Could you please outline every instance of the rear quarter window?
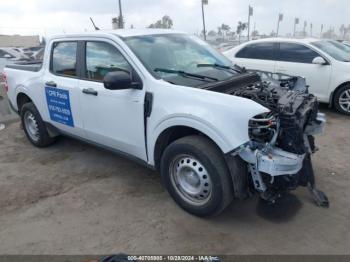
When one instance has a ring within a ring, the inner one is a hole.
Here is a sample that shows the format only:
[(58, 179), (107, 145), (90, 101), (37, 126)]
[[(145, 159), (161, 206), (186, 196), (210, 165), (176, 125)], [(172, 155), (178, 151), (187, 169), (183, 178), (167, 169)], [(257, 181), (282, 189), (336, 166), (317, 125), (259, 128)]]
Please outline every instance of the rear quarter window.
[(280, 47), (278, 52), (277, 59), (279, 61), (289, 62), (300, 63), (312, 63), (313, 59), (321, 55), (318, 54), (318, 53), (307, 47), (303, 45), (294, 43), (280, 43)]

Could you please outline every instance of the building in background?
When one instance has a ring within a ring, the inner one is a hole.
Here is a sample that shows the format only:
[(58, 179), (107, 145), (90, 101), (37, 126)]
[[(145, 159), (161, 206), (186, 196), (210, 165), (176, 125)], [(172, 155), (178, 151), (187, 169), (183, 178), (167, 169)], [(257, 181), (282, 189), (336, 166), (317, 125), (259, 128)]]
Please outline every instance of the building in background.
[(28, 36), (14, 35), (0, 35), (0, 47), (24, 47), (24, 48), (28, 47), (32, 47), (39, 46), (40, 44), (40, 39), (39, 35)]

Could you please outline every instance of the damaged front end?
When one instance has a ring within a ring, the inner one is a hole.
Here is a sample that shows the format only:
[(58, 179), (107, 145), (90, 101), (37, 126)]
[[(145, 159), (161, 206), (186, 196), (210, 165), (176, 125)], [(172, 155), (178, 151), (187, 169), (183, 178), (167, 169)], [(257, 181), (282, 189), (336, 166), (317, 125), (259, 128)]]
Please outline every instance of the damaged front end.
[[(263, 199), (273, 203), (286, 192), (293, 190), (300, 186), (307, 186), (316, 202), (320, 206), (328, 207), (328, 200), (324, 193), (316, 189), (311, 159), (311, 155), (317, 151), (314, 141), (314, 135), (318, 134), (323, 132), (326, 120), (324, 114), (318, 112), (318, 103), (316, 97), (308, 93), (307, 87), (303, 78), (279, 75), (277, 80), (270, 77), (259, 81), (247, 81), (246, 85), (230, 90), (230, 94), (250, 99), (268, 108), (270, 112), (256, 116), (249, 121), (249, 135), (251, 140), (231, 155), (239, 155), (248, 165), (248, 170), (251, 176), (251, 184)], [(247, 78), (253, 79), (257, 77), (256, 73), (247, 73)], [(265, 72), (258, 72), (261, 78)]]

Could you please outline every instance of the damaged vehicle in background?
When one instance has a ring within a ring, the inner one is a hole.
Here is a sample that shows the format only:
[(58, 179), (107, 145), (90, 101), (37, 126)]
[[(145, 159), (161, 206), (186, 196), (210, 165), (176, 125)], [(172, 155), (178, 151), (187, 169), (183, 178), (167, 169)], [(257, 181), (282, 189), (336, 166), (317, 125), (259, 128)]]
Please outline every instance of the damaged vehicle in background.
[(311, 157), (316, 150), (314, 135), (322, 132), (325, 124), (325, 116), (318, 112), (318, 103), (316, 97), (308, 93), (304, 78), (288, 77), (277, 80), (271, 78), (264, 80), (265, 72), (248, 72), (232, 63), (204, 42), (196, 37), (171, 30), (118, 30), (109, 32), (99, 32), (52, 37), (46, 47), (43, 63), (18, 65), (10, 65), (5, 68), (5, 84), (13, 109), (20, 114), (25, 133), (32, 144), (39, 147), (51, 145), (60, 134), (71, 136), (131, 157), (160, 172), (165, 185), (171, 196), (183, 209), (197, 216), (207, 216), (220, 213), (235, 198), (244, 199), (256, 192), (265, 200), (273, 203), (285, 193), (300, 186), (308, 186), (317, 204), (321, 206), (328, 206), (327, 196), (316, 189)]

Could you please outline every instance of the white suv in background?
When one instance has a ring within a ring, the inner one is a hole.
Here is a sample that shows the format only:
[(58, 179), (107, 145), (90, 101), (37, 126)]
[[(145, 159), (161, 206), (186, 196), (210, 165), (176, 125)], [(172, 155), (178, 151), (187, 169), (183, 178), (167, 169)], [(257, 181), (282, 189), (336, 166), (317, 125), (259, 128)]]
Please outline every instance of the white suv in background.
[(339, 112), (350, 115), (350, 52), (340, 49), (332, 40), (304, 39), (295, 39), (269, 38), (267, 39), (257, 40), (248, 42), (227, 51), (223, 53), (237, 65), (253, 70), (258, 70), (304, 77), (309, 87), (309, 92), (317, 96), (320, 102), (328, 103), (336, 108)]

